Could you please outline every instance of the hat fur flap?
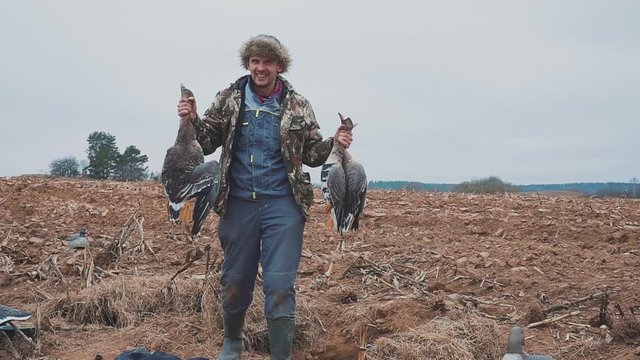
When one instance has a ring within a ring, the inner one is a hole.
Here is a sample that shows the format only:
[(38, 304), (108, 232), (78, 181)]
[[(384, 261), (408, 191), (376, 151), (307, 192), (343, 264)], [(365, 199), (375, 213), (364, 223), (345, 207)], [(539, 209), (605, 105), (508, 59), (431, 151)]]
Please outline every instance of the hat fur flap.
[(243, 67), (248, 70), (248, 62), (250, 57), (255, 56), (259, 56), (268, 58), (278, 62), (282, 67), (281, 73), (286, 73), (290, 67), (291, 59), (288, 49), (281, 44), (278, 39), (270, 35), (257, 35), (248, 40), (242, 47), (240, 50), (240, 58)]

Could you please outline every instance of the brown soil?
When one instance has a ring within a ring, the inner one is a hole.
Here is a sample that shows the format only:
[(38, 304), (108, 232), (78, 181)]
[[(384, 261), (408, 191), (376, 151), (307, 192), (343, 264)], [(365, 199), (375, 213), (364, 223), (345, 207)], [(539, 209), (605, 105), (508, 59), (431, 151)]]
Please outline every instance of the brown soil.
[[(640, 313), (640, 202), (636, 200), (579, 198), (574, 196), (496, 195), (386, 191), (370, 191), (360, 231), (347, 236), (344, 256), (335, 253), (339, 237), (327, 228), (320, 199), (313, 207), (313, 219), (306, 227), (304, 252), (297, 285), (299, 307), (305, 305), (310, 320), (326, 330), (307, 339), (306, 348), (297, 348), (295, 359), (356, 359), (361, 328), (365, 330), (369, 358), (407, 332), (420, 339), (419, 331), (436, 318), (460, 319), (461, 315), (495, 322), (499, 341), (504, 345), (509, 328), (579, 311), (576, 315), (545, 325), (525, 330), (527, 352), (552, 355), (557, 359), (633, 359), (640, 343), (639, 323), (633, 314)], [(217, 216), (211, 214), (199, 239), (191, 240), (185, 225), (172, 226), (167, 220), (164, 193), (158, 182), (128, 183), (31, 177), (0, 178), (0, 303), (31, 311), (42, 332), (39, 337), (40, 359), (91, 360), (98, 353), (112, 360), (118, 353), (136, 347), (167, 351), (185, 358), (198, 355), (215, 358), (220, 348), (219, 320), (206, 311), (190, 311), (194, 304), (155, 302), (146, 298), (128, 302), (104, 320), (91, 323), (78, 312), (71, 316), (52, 304), (69, 299), (87, 299), (118, 281), (130, 285), (129, 295), (146, 288), (152, 294), (184, 265), (188, 252), (195, 253), (196, 244), (212, 246), (212, 257), (219, 264), (221, 256), (216, 233)], [(93, 287), (84, 289), (87, 283), (82, 274), (89, 266), (83, 250), (70, 250), (65, 243), (66, 236), (78, 230), (85, 223), (92, 232), (91, 252), (95, 260)], [(204, 283), (205, 261), (203, 257), (176, 278), (173, 290), (185, 294)], [(144, 232), (135, 224), (124, 237), (124, 251), (115, 262), (99, 257), (122, 233), (123, 228), (139, 206), (137, 218)], [(253, 347), (243, 359), (266, 359), (265, 345)], [(53, 254), (70, 292), (51, 264)], [(201, 293), (193, 295), (202, 303), (217, 301)], [(158, 258), (146, 248), (130, 248), (139, 244), (142, 237)], [(11, 358), (5, 347), (0, 340), (0, 358)], [(336, 263), (330, 277), (324, 275), (333, 259)], [(609, 303), (601, 314), (604, 293)], [(551, 312), (553, 305), (568, 304)], [(604, 322), (610, 329), (598, 328)]]

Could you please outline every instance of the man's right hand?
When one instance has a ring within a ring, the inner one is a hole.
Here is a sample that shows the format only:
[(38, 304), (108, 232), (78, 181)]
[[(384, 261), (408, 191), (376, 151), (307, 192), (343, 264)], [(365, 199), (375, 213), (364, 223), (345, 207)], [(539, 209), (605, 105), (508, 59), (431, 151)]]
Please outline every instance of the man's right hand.
[(178, 113), (180, 117), (188, 116), (192, 123), (197, 119), (197, 109), (196, 102), (194, 97), (184, 98), (184, 97), (180, 99), (177, 107)]

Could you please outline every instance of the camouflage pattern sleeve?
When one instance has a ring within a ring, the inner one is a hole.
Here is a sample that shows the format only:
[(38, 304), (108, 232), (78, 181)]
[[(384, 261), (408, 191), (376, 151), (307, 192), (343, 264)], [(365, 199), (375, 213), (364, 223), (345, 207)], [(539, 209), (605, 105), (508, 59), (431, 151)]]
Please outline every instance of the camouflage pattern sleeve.
[(333, 137), (324, 140), (319, 130), (320, 128), (316, 120), (315, 115), (310, 105), (306, 107), (306, 112), (305, 117), (310, 123), (304, 147), (302, 162), (306, 165), (312, 167), (317, 167), (323, 164), (329, 156), (333, 146)]
[(224, 117), (225, 110), (224, 109), (229, 93), (228, 89), (220, 92), (216, 95), (212, 103), (205, 113), (203, 118), (198, 117), (195, 122), (195, 124), (197, 139), (203, 150), (204, 155), (208, 155), (212, 153), (220, 146), (224, 144), (224, 135), (228, 130), (227, 126), (229, 122)]

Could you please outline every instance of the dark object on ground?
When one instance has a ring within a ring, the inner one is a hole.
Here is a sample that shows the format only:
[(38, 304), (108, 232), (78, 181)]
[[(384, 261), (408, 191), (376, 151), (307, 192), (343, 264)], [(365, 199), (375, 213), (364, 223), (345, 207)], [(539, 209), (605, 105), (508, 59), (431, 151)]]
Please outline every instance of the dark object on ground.
[[(181, 360), (180, 358), (174, 355), (168, 353), (162, 352), (150, 352), (144, 349), (138, 348), (130, 351), (124, 352), (116, 357), (115, 360)], [(209, 360), (206, 358), (198, 357), (196, 358), (192, 358), (187, 360)]]
[[(24, 327), (20, 326), (19, 329), (28, 337), (34, 340), (36, 339), (37, 335), (37, 330), (35, 326), (29, 325), (31, 326), (26, 326)], [(7, 323), (7, 324), (0, 325), (0, 331), (1, 331), (7, 334), (10, 338), (15, 336), (16, 334), (15, 330), (12, 326)]]

